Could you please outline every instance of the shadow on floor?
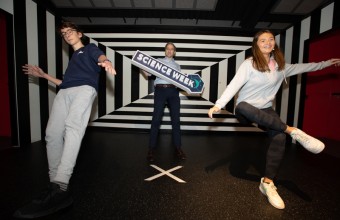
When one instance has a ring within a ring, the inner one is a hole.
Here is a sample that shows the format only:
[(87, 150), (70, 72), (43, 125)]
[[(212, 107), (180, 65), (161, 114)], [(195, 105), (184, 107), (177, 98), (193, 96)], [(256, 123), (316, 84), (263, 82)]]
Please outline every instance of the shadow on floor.
[[(165, 170), (178, 166), (183, 167), (170, 173), (186, 182), (181, 184), (165, 174), (151, 181), (145, 181), (145, 179), (161, 173), (146, 161), (148, 133), (122, 133), (103, 130), (91, 129), (86, 132), (70, 184), (75, 202), (72, 207), (42, 219), (70, 219), (74, 220), (115, 219), (264, 219), (337, 219), (340, 214), (340, 179), (340, 160), (325, 153), (315, 155), (308, 152), (301, 147), (293, 144), (287, 146), (283, 163), (275, 181), (278, 191), (286, 204), (285, 210), (278, 210), (271, 206), (258, 188), (260, 179), (263, 175), (265, 153), (267, 141), (264, 135), (239, 133), (203, 134), (182, 134), (183, 149), (187, 155), (187, 160), (181, 162), (175, 157), (170, 134), (164, 133), (160, 134), (159, 143), (156, 153), (155, 165)], [(44, 143), (38, 142), (26, 148), (10, 148), (0, 151), (0, 171), (1, 175), (0, 188), (0, 219), (10, 219), (15, 210), (30, 200), (44, 188), (48, 181), (46, 152)]]

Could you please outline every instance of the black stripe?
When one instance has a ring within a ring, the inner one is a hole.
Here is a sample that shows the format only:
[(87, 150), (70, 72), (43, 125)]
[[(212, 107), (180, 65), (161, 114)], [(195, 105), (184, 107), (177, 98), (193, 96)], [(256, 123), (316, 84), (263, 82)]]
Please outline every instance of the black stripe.
[[(289, 90), (288, 106), (287, 117), (287, 124), (292, 126), (294, 122), (295, 114), (295, 103), (297, 96), (296, 98), (297, 84), (297, 75), (290, 77)], [(298, 63), (299, 53), (299, 47), (300, 49), (299, 43), (301, 27), (300, 24), (295, 26), (294, 27), (293, 35), (292, 54), (292, 63)]]
[[(283, 86), (284, 85), (281, 85), (276, 95), (275, 106), (275, 111), (279, 114), (277, 115), (281, 115), (282, 98)], [(282, 53), (284, 53), (285, 47), (285, 43), (286, 37), (285, 32), (280, 34), (280, 41), (279, 43), (280, 47), (280, 51), (281, 49)], [(285, 81), (285, 79), (283, 83), (287, 83)]]
[(122, 101), (123, 93), (123, 56), (120, 54), (116, 52), (115, 53), (115, 68), (117, 75), (116, 73), (115, 80), (115, 89), (114, 87), (115, 93), (115, 109), (118, 109), (122, 107), (123, 99)]
[[(147, 135), (150, 131), (150, 128), (124, 128), (99, 126), (95, 126), (95, 127), (90, 126), (86, 129), (92, 129), (106, 131), (125, 132), (130, 132), (147, 133)], [(195, 135), (206, 134), (213, 135), (211, 134), (220, 135), (225, 135), (226, 131), (216, 130), (213, 131), (209, 130), (186, 130), (182, 129), (181, 132), (183, 134), (193, 134)], [(253, 131), (233, 131), (232, 130), (233, 134), (239, 135), (240, 134), (244, 135), (266, 135), (266, 133), (264, 132), (258, 132), (254, 133)], [(167, 133), (171, 134), (173, 129), (169, 128), (171, 129), (163, 129), (158, 132), (162, 133)]]
[[(210, 126), (229, 127), (255, 127), (250, 125), (246, 125), (236, 122), (237, 123), (231, 122), (187, 122), (181, 121), (180, 125), (197, 126)], [(96, 122), (107, 123), (114, 123), (133, 124), (150, 124), (151, 122), (151, 120), (138, 120), (118, 119), (98, 119), (94, 121)], [(171, 121), (165, 121), (163, 120), (161, 124), (164, 125), (171, 125)]]
[(252, 48), (248, 48), (250, 49), (245, 50), (245, 58), (251, 57), (252, 55)]
[[(45, 8), (39, 4), (37, 5), (38, 37), (38, 53), (39, 65), (43, 70), (47, 72), (48, 68), (47, 59), (47, 46), (46, 31), (47, 33), (46, 26), (46, 13)], [(39, 83), (40, 117), (40, 122), (41, 134), (42, 140), (45, 135), (45, 131), (47, 124), (49, 116), (49, 112), (48, 89), (48, 83), (47, 79), (39, 78)]]
[(310, 29), (310, 39), (311, 39), (319, 35), (320, 30), (321, 14), (321, 10), (317, 10), (313, 12), (311, 16)]
[[(99, 79), (98, 96), (97, 95), (98, 101), (98, 117), (100, 117), (106, 114), (106, 72), (104, 68), (101, 68)], [(106, 53), (106, 47), (103, 45), (99, 43), (98, 46), (98, 48), (104, 52), (105, 55)]]
[[(234, 56), (228, 59), (228, 65), (227, 80), (227, 84), (228, 86), (231, 80), (232, 80), (236, 73), (236, 56)], [(234, 112), (234, 98), (232, 98), (226, 106), (226, 110), (230, 112)]]
[(132, 102), (139, 99), (139, 93), (140, 77), (139, 79), (141, 72), (140, 74), (140, 69), (136, 66), (131, 64), (131, 102)]
[(212, 65), (210, 69), (210, 82), (209, 95), (209, 99), (211, 102), (215, 102), (217, 100), (218, 90), (217, 84), (218, 86), (219, 65), (217, 64), (213, 65)]
[(153, 93), (154, 91), (154, 82), (156, 78), (153, 74), (152, 76), (149, 76), (148, 79), (148, 93)]
[[(63, 51), (62, 44), (63, 40), (61, 36), (56, 32), (55, 34), (56, 44), (56, 78), (61, 79), (62, 81), (63, 77)], [(55, 26), (58, 27), (60, 26), (61, 20), (56, 20), (55, 22)], [(59, 91), (59, 87), (57, 87), (56, 90)]]
[[(193, 27), (188, 26), (184, 27), (177, 28), (173, 26), (166, 25), (162, 26), (132, 25), (134, 26), (124, 25), (81, 25), (82, 29), (87, 33), (133, 33), (137, 33), (141, 34), (145, 33), (147, 34), (151, 33), (172, 34), (197, 34), (197, 27), (193, 26)], [(232, 36), (238, 36), (236, 37), (243, 36), (248, 37), (250, 34), (244, 31), (239, 30), (239, 28), (213, 27), (213, 29), (210, 27), (201, 27), (199, 31), (200, 35), (207, 35), (207, 36), (211, 35)], [(164, 42), (175, 40), (172, 38), (170, 39), (164, 39)], [(253, 34), (251, 32), (251, 37)], [(61, 10), (65, 10), (64, 8)]]
[(340, 28), (340, 2), (338, 1), (334, 1), (334, 5), (333, 20), (333, 29), (338, 28)]
[[(183, 69), (194, 70), (201, 71), (202, 69), (206, 69), (204, 68), (210, 67), (210, 65), (206, 66), (199, 66), (185, 65), (181, 65), (181, 67), (182, 71)], [(216, 65), (215, 63), (214, 65)]]
[(28, 79), (27, 75), (22, 73), (22, 65), (27, 63), (28, 59), (27, 52), (27, 40), (26, 17), (26, 3), (19, 1), (13, 1), (14, 14), (21, 16), (14, 16), (15, 48), (15, 58), (16, 70), (15, 74), (16, 76), (17, 101), (18, 118), (17, 123), (18, 121), (19, 146), (21, 147), (30, 146), (31, 142), (30, 116), (29, 101), (29, 88)]
[[(307, 77), (307, 74), (302, 74), (301, 79), (301, 92), (299, 105), (298, 118), (298, 127), (302, 128), (304, 117), (305, 102), (306, 96)], [(306, 40), (304, 43), (304, 47), (303, 60), (304, 63), (308, 63), (309, 61), (309, 48), (310, 40)]]
[(15, 58), (14, 57), (14, 39), (13, 32), (14, 34), (13, 27), (13, 15), (4, 11), (0, 12), (5, 15), (6, 25), (6, 42), (4, 42), (7, 46), (7, 59), (8, 75), (8, 79), (10, 110), (10, 115), (11, 137), (11, 142), (12, 146), (19, 146), (18, 125), (18, 121), (17, 114), (18, 110), (16, 100), (16, 92), (17, 92), (14, 67), (15, 67), (14, 62)]

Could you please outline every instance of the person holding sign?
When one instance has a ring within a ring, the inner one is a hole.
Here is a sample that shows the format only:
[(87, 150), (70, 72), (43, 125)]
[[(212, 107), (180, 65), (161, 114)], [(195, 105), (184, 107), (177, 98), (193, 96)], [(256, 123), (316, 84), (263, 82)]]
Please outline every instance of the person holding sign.
[(317, 63), (289, 64), (285, 63), (284, 55), (276, 43), (274, 35), (270, 30), (262, 30), (255, 34), (252, 44), (252, 56), (244, 61), (240, 66), (234, 77), (214, 106), (208, 111), (208, 115), (211, 119), (214, 113), (219, 112), (234, 96), (238, 92), (238, 97), (236, 102), (235, 115), (241, 123), (257, 123), (260, 127), (265, 127), (271, 141), (266, 156), (266, 164), (264, 176), (260, 182), (259, 189), (267, 198), (271, 205), (279, 209), (284, 209), (285, 205), (278, 193), (273, 181), (276, 175), (284, 155), (285, 151), (286, 134), (289, 134), (293, 139), (297, 141), (307, 150), (315, 154), (320, 153), (325, 147), (322, 142), (297, 128), (289, 126), (282, 121), (272, 106), (275, 96), (285, 78), (294, 75), (323, 69), (333, 65), (340, 66), (340, 59), (332, 59)]
[(159, 59), (154, 58), (146, 54), (141, 51), (137, 50), (133, 56), (131, 62), (135, 65), (149, 73), (166, 81), (174, 85), (178, 88), (183, 90), (189, 94), (202, 94), (204, 87), (204, 83), (199, 74), (192, 74), (188, 75), (188, 74), (181, 73), (176, 69), (164, 63)]
[[(182, 143), (181, 142), (180, 117), (180, 102), (179, 91), (176, 86), (161, 78), (156, 77), (154, 84), (155, 89), (154, 92), (154, 109), (152, 118), (150, 134), (149, 143), (149, 150), (147, 156), (147, 160), (150, 162), (154, 161), (154, 154), (157, 143), (158, 134), (164, 112), (164, 108), (166, 104), (169, 108), (171, 118), (172, 132), (172, 137), (175, 148), (176, 154), (178, 158), (183, 160), (187, 158), (181, 147)], [(168, 42), (165, 46), (165, 57), (158, 59), (167, 65), (180, 72), (181, 68), (179, 64), (175, 62), (174, 57), (176, 53), (176, 47), (172, 42)], [(141, 69), (141, 71), (146, 77), (151, 76), (151, 74)]]

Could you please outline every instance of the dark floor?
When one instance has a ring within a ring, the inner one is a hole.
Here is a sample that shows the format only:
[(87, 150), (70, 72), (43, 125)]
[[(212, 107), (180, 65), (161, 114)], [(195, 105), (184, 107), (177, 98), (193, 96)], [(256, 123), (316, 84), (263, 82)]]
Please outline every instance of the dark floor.
[[(285, 210), (279, 210), (272, 207), (258, 189), (259, 183), (264, 166), (265, 136), (261, 134), (230, 133), (214, 134), (183, 134), (183, 148), (188, 158), (183, 162), (177, 160), (171, 146), (171, 135), (166, 133), (161, 134), (154, 164), (163, 169), (168, 170), (179, 165), (183, 167), (170, 173), (187, 183), (180, 183), (165, 175), (149, 182), (144, 180), (160, 172), (149, 165), (145, 159), (148, 142), (148, 133), (122, 133), (104, 130), (90, 129), (86, 133), (71, 182), (71, 187), (75, 201), (72, 207), (42, 219), (100, 220), (107, 219), (255, 219), (340, 219), (340, 159), (324, 152), (318, 155), (311, 154), (300, 146), (292, 145), (287, 146), (286, 155), (276, 182), (278, 190), (286, 205)], [(39, 193), (45, 186), (48, 181), (45, 148), (42, 143), (35, 143), (25, 149), (19, 148), (4, 148), (0, 150), (0, 220), (10, 219), (14, 211)]]

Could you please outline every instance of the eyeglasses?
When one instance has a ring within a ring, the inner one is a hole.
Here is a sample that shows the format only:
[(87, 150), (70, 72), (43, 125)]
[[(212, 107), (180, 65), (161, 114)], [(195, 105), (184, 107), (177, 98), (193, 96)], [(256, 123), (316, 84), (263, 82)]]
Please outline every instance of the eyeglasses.
[(74, 29), (70, 29), (64, 32), (61, 32), (61, 36), (63, 37), (67, 36), (71, 34), (75, 31), (77, 30)]

